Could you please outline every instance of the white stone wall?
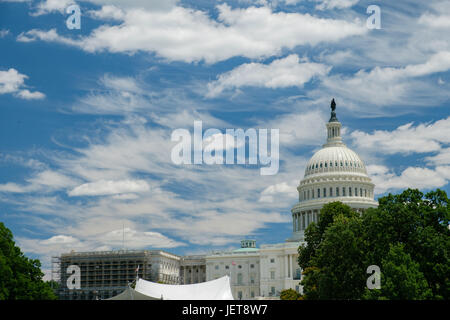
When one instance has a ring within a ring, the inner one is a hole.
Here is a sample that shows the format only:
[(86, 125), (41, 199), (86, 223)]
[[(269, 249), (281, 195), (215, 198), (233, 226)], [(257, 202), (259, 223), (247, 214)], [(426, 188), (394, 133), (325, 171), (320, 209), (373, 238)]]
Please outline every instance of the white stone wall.
[(207, 281), (213, 280), (226, 275), (230, 276), (230, 282), (233, 295), (235, 299), (251, 299), (260, 295), (260, 261), (258, 252), (241, 252), (237, 253), (231, 252), (222, 252), (219, 254), (214, 254), (206, 257), (206, 275)]

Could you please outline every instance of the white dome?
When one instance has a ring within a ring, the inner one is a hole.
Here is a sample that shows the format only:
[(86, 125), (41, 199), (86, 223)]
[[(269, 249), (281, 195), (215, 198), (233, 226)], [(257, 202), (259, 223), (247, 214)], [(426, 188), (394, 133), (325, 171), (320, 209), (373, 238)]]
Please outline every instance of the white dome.
[(315, 174), (338, 172), (355, 172), (368, 175), (364, 163), (358, 155), (352, 150), (344, 146), (328, 146), (330, 147), (325, 147), (315, 153), (306, 165), (305, 173), (305, 177)]
[(364, 163), (357, 153), (350, 149), (342, 142), (341, 134), (341, 123), (337, 120), (332, 101), (332, 111), (330, 120), (326, 125), (328, 135), (326, 144), (318, 151), (313, 155), (306, 165), (304, 177), (297, 188), (299, 196), (298, 203), (291, 209), (293, 220), (293, 232), (292, 241), (304, 240), (304, 231), (311, 222), (317, 222), (320, 217), (320, 210), (326, 203), (337, 201), (343, 202), (359, 212), (368, 208), (377, 207), (378, 203), (374, 199), (374, 185), (367, 173)]

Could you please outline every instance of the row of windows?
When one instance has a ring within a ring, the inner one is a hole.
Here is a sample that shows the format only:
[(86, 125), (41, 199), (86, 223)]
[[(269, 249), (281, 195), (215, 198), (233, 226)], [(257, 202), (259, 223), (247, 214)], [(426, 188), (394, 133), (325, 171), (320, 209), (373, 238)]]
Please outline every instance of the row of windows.
[[(219, 265), (215, 265), (215, 270), (218, 270), (219, 269)], [(254, 264), (250, 264), (250, 268), (254, 268), (255, 267)], [(229, 269), (229, 265), (226, 265), (225, 268), (227, 270)], [(238, 265), (238, 268), (241, 269), (242, 267), (242, 265)]]
[[(305, 200), (314, 199), (315, 197), (319, 198), (324, 197), (334, 197), (347, 196), (366, 197), (370, 196), (370, 190), (354, 187), (355, 188), (349, 187), (335, 187), (335, 189), (332, 187), (326, 188), (322, 188), (324, 189), (318, 188), (316, 190), (312, 189), (303, 191), (303, 197), (299, 200)], [(335, 192), (333, 195), (333, 191)]]
[(358, 168), (362, 168), (362, 164), (356, 161), (355, 162), (351, 161), (344, 161), (340, 160), (342, 161), (334, 161), (319, 163), (313, 164), (307, 167), (309, 168), (306, 169), (311, 170), (321, 168), (328, 168), (328, 167), (332, 168), (334, 162), (334, 167), (339, 167), (339, 163), (340, 165), (340, 167), (348, 166)]

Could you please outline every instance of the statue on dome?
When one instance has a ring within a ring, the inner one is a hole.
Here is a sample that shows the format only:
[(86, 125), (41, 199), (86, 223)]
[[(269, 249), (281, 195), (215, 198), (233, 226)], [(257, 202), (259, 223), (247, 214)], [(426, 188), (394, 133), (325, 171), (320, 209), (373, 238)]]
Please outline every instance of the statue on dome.
[(335, 109), (336, 109), (336, 104), (334, 98), (333, 98), (331, 102), (331, 117), (329, 121), (330, 122), (338, 122), (338, 118), (337, 120)]

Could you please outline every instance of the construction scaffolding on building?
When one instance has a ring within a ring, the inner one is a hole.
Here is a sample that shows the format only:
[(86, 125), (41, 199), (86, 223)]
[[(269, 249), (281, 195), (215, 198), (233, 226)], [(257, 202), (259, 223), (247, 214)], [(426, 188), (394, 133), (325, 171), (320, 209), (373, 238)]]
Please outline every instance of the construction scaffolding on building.
[[(151, 281), (175, 284), (179, 284), (179, 263), (180, 257), (160, 250), (119, 250), (117, 251), (77, 252), (66, 253), (52, 259), (52, 276), (59, 280), (60, 286), (57, 293), (60, 299), (65, 300), (81, 300), (104, 299), (115, 296), (126, 289), (137, 277)], [(74, 265), (78, 266), (80, 271), (80, 284), (79, 288), (68, 288), (67, 282), (73, 273), (67, 273), (68, 267)], [(53, 268), (58, 271), (53, 272)]]

